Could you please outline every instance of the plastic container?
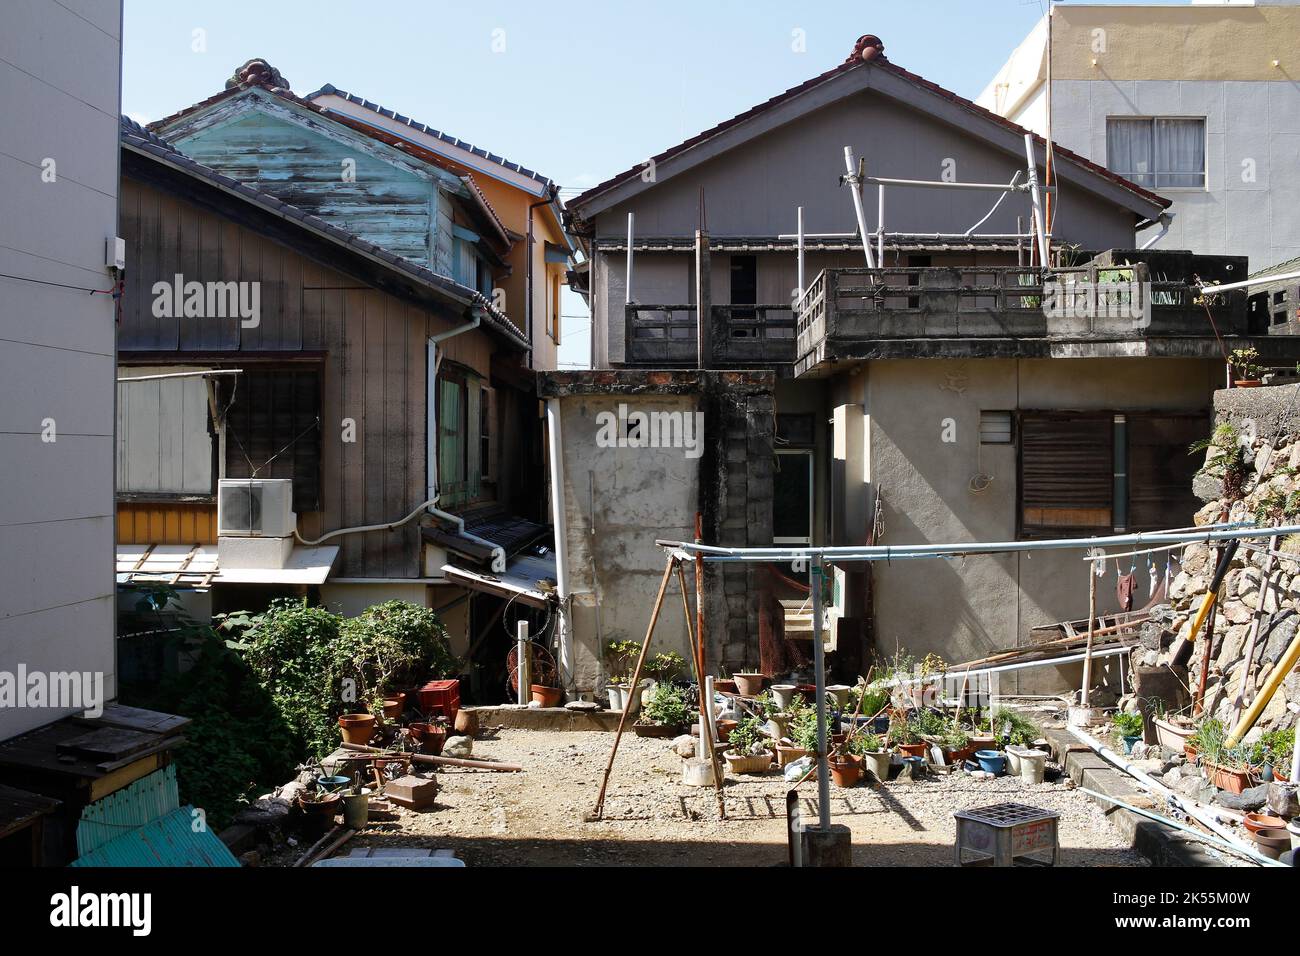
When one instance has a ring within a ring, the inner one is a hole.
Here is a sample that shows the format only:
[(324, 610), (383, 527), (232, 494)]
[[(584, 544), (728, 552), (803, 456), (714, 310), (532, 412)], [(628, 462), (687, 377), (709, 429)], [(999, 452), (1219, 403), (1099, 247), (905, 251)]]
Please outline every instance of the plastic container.
[(444, 716), (450, 725), (454, 726), (456, 715), (460, 708), (459, 679), (448, 679), (428, 682), (417, 690), (420, 711), (427, 716)]
[(1008, 773), (1018, 776), (1021, 772), (1021, 754), (1024, 748), (1017, 746), (1008, 746), (1005, 751)]
[(863, 755), (864, 761), (864, 769), (882, 783), (886, 782), (889, 778), (890, 756), (889, 752), (871, 752)]
[(770, 688), (774, 702), (779, 710), (785, 710), (789, 708), (793, 701), (793, 697), (797, 690), (796, 684), (774, 684)]
[(1287, 830), (1290, 840), (1290, 845), (1292, 850), (1300, 849), (1300, 820), (1293, 820), (1287, 825)]
[(994, 750), (979, 750), (975, 755), (982, 771), (999, 776), (1006, 772), (1006, 757), (1004, 753)]
[(363, 793), (346, 795), (342, 797), (344, 826), (356, 830), (365, 826), (368, 822), (369, 796)]
[(1044, 780), (1046, 763), (1048, 755), (1044, 751), (1033, 750), (1021, 751), (1020, 758), (1020, 768), (1019, 775), (1022, 782), (1030, 784), (1041, 784)]

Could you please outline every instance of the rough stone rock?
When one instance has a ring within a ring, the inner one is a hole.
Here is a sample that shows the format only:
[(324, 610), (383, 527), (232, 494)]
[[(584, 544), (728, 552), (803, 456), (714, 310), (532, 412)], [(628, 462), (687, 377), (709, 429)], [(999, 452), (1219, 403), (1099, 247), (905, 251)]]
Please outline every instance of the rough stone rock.
[(1239, 597), (1251, 591), (1258, 591), (1262, 577), (1262, 571), (1255, 567), (1247, 567), (1241, 574), (1237, 580), (1235, 592), (1229, 592), (1234, 593)]
[(1183, 768), (1180, 766), (1175, 766), (1165, 771), (1163, 775), (1163, 783), (1170, 788), (1176, 788), (1183, 777)]
[(260, 799), (239, 811), (235, 817), (235, 822), (255, 827), (275, 826), (280, 824), (289, 814), (291, 807), (291, 801), (278, 797)]
[(251, 849), (239, 855), (238, 860), (243, 867), (256, 867), (260, 865), (261, 859), (261, 855), (257, 849)]
[(672, 745), (674, 751), (680, 756), (684, 758), (690, 758), (695, 756), (695, 747), (694, 738), (689, 734), (684, 734), (674, 738)]
[(1230, 623), (1234, 625), (1243, 625), (1250, 621), (1254, 609), (1257, 605), (1259, 595), (1257, 591), (1249, 593), (1240, 599), (1230, 600), (1224, 603), (1222, 610), (1222, 616)]
[(473, 748), (473, 739), (467, 736), (455, 736), (447, 739), (443, 747), (442, 756), (465, 759), (471, 756)]
[(1165, 767), (1165, 762), (1159, 759), (1141, 759), (1133, 762), (1133, 766), (1142, 772), (1152, 776), (1157, 776), (1163, 774)]
[(296, 779), (281, 787), (273, 796), (292, 804), (299, 794), (307, 790), (309, 783)]
[(1142, 762), (1148, 759), (1150, 752), (1149, 746), (1139, 740), (1133, 746), (1129, 755), (1132, 760), (1136, 762)]
[(1259, 658), (1270, 663), (1279, 660), (1281, 656), (1294, 638), (1300, 619), (1294, 610), (1287, 610), (1268, 621), (1267, 640), (1259, 642), (1264, 646)]
[(1220, 661), (1235, 662), (1244, 649), (1244, 644), (1250, 629), (1248, 624), (1243, 623), (1228, 628), (1224, 634), (1221, 644), (1217, 652), (1217, 657)]
[(1234, 794), (1227, 791), (1220, 791), (1214, 798), (1214, 803), (1229, 809), (1245, 812), (1255, 811), (1264, 806), (1268, 796), (1268, 785), (1264, 784), (1248, 789), (1241, 794)]
[(1197, 796), (1204, 786), (1204, 782), (1197, 776), (1181, 776), (1174, 788), (1180, 794), (1191, 797)]

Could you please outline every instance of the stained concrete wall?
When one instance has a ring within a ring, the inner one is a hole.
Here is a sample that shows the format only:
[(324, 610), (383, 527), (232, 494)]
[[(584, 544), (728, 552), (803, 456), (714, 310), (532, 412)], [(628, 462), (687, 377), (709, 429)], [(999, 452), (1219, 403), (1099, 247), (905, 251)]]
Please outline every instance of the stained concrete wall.
[[(882, 491), (885, 545), (973, 541), (1005, 541), (1017, 538), (1017, 446), (979, 444), (979, 422), (981, 410), (1208, 410), (1222, 364), (1207, 360), (1053, 359), (1049, 360), (871, 361), (853, 384), (841, 379), (836, 392), (842, 397), (859, 396), (869, 417), (869, 478), (872, 491)], [(876, 647), (889, 655), (900, 645), (919, 657), (933, 651), (951, 662), (976, 659), (1023, 642), (1032, 626), (1088, 616), (1088, 579), (1078, 551), (1056, 551), (945, 560), (879, 563), (874, 567)], [(1002, 684), (1029, 693), (1075, 679), (1067, 668), (1023, 673), (1037, 675)], [(1118, 610), (1112, 578), (1098, 593), (1099, 614)], [(971, 491), (970, 479), (980, 472), (993, 477), (985, 491)], [(955, 443), (941, 440), (946, 418), (955, 424)]]
[[(726, 546), (771, 545), (773, 377), (770, 373), (632, 372), (554, 372), (538, 377), (541, 396), (559, 403), (563, 479), (560, 486), (566, 529), (564, 543), (571, 607), (568, 626), (573, 650), (574, 692), (599, 694), (608, 675), (603, 650), (612, 641), (644, 639), (666, 557), (654, 540), (694, 540), (696, 512), (702, 514), (705, 540)], [(706, 570), (706, 632), (710, 670), (721, 673), (725, 667), (758, 663), (758, 595), (748, 566), (709, 566)], [(607, 447), (606, 414), (618, 419), (620, 405), (632, 412), (704, 415), (700, 451), (678, 447)], [(674, 579), (653, 639), (653, 652), (674, 651), (686, 657), (689, 645), (680, 592)], [(687, 568), (687, 583), (694, 604), (694, 572)]]
[[(0, 510), (0, 670), (103, 672), (106, 696), (115, 696), (114, 463), (115, 326), (113, 298), (74, 290), (110, 288), (112, 279), (105, 265), (105, 242), (118, 234), (118, 136), (120, 101), (121, 3), (57, 3), (52, 0), (20, 0), (6, 5), (0, 39), (0, 123), (6, 143), (0, 151), (0, 272), (23, 279), (0, 279)], [(47, 723), (72, 710), (0, 708), (0, 740)]]

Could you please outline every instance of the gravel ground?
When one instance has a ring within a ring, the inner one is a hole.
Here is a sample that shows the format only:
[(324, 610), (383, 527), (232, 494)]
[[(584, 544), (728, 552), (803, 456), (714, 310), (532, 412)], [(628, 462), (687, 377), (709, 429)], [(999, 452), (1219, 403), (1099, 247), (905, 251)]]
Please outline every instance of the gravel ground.
[[(438, 774), (440, 789), (436, 809), (419, 813), (398, 809), (396, 821), (374, 822), (350, 841), (347, 847), (409, 845), (452, 849), (470, 865), (716, 865), (777, 866), (786, 862), (785, 783), (776, 771), (760, 776), (730, 777), (725, 788), (727, 820), (719, 819), (714, 791), (681, 784), (681, 762), (668, 741), (625, 736), (609, 783), (603, 822), (587, 823), (583, 818), (593, 809), (613, 737), (612, 733), (503, 730), (483, 734), (475, 743), (474, 756), (521, 764), (526, 772), (510, 774), (448, 768)], [(982, 780), (958, 773), (924, 780), (832, 790), (832, 821), (851, 827), (855, 865), (951, 865), (955, 810), (1005, 802), (1021, 802), (1060, 813), (1061, 865), (1072, 866), (1147, 866), (1108, 822), (1100, 808), (1062, 782), (1026, 785), (1013, 778)], [(802, 785), (805, 819), (816, 815), (816, 783), (811, 779)]]

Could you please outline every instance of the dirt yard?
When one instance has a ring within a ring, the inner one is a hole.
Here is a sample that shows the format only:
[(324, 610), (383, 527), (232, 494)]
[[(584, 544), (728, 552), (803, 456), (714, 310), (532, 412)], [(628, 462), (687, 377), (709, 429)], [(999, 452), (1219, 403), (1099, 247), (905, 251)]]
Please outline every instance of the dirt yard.
[[(438, 773), (440, 791), (436, 809), (418, 814), (399, 809), (397, 822), (374, 822), (350, 841), (346, 847), (412, 845), (452, 849), (471, 866), (571, 865), (582, 866), (644, 865), (777, 866), (786, 864), (785, 783), (776, 771), (760, 777), (729, 778), (725, 787), (727, 820), (719, 821), (714, 791), (681, 784), (681, 759), (671, 749), (671, 741), (625, 737), (612, 774), (602, 823), (583, 822), (593, 807), (613, 736), (605, 732), (485, 731), (475, 743), (474, 756), (522, 764), (527, 772), (511, 774), (452, 769)], [(1061, 863), (1067, 866), (1142, 866), (1147, 862), (1128, 847), (1097, 806), (1062, 782), (1026, 785), (1015, 779), (980, 780), (961, 773), (946, 777), (833, 790), (832, 820), (852, 827), (854, 863), (863, 866), (952, 866), (953, 811), (1003, 802), (1021, 802), (1060, 813)], [(816, 815), (816, 783), (812, 779), (803, 784), (805, 820)]]

